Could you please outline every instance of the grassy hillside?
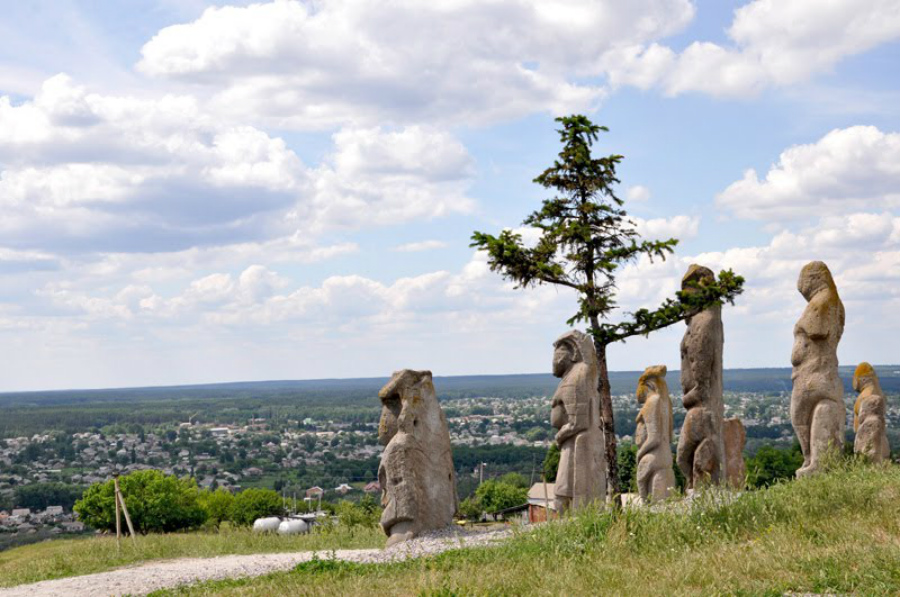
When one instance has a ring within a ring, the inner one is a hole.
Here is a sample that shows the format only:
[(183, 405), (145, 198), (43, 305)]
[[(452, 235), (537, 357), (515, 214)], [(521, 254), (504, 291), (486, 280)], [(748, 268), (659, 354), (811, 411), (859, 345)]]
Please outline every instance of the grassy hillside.
[(136, 549), (127, 538), (122, 541), (121, 550), (117, 550), (115, 538), (109, 536), (54, 540), (0, 552), (0, 588), (45, 580), (100, 572), (123, 566), (147, 561), (187, 557), (211, 557), (224, 555), (306, 551), (345, 548), (368, 548), (384, 546), (384, 536), (380, 529), (355, 529), (352, 533), (344, 528), (336, 526), (332, 532), (289, 536), (255, 534), (245, 529), (143, 536), (139, 536)]
[(877, 469), (858, 465), (844, 465), (831, 473), (747, 493), (726, 504), (713, 498), (700, 499), (690, 512), (630, 510), (619, 513), (596, 510), (563, 522), (543, 526), (497, 547), (450, 552), (434, 558), (386, 566), (312, 562), (289, 572), (253, 579), (215, 582), (156, 595), (410, 595), (449, 596), (454, 595), (780, 595), (791, 592), (884, 595), (900, 593), (900, 468)]

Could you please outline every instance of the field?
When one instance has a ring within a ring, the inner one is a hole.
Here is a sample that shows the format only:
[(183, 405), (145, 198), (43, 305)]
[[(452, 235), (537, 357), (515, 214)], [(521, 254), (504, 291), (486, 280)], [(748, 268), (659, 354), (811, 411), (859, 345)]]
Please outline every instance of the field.
[(894, 595), (900, 592), (900, 468), (876, 469), (858, 465), (843, 465), (832, 473), (746, 493), (724, 505), (713, 496), (700, 501), (691, 512), (628, 510), (619, 513), (599, 510), (521, 534), (502, 546), (451, 552), (433, 558), (386, 566), (313, 562), (286, 573), (279, 573), (255, 579), (221, 581), (154, 595), (190, 596), (211, 595), (423, 595), (439, 597), (470, 595), (780, 595), (792, 593)]
[(0, 588), (45, 580), (100, 572), (123, 566), (149, 561), (185, 557), (211, 557), (223, 555), (327, 550), (341, 548), (367, 548), (384, 546), (384, 536), (380, 529), (357, 529), (351, 530), (335, 526), (331, 531), (292, 536), (260, 535), (244, 529), (172, 534), (154, 534), (138, 537), (136, 549), (127, 538), (122, 541), (121, 550), (117, 550), (115, 538), (109, 536), (54, 540), (0, 552)]

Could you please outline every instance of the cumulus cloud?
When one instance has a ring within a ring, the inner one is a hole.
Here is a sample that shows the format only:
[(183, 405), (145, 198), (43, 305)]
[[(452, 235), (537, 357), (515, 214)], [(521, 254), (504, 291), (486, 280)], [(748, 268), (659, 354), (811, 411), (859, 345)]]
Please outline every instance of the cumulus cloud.
[(695, 41), (679, 52), (656, 42), (645, 44), (621, 44), (604, 54), (601, 60), (614, 86), (630, 85), (645, 89), (658, 87), (671, 96), (693, 91), (719, 96), (742, 96), (756, 93), (767, 87), (788, 85), (804, 81), (816, 74), (826, 72), (843, 58), (864, 52), (880, 44), (900, 38), (900, 0), (837, 0), (823, 3), (812, 0), (755, 0), (735, 10), (733, 22), (727, 32), (731, 45)]
[(806, 218), (813, 212), (818, 215), (840, 214), (862, 210), (882, 210), (900, 207), (900, 134), (883, 132), (873, 126), (855, 126), (850, 128), (833, 130), (815, 143), (794, 146), (784, 151), (762, 180), (754, 169), (747, 170), (742, 179), (731, 184), (716, 197), (716, 206), (742, 218), (776, 221)]
[(165, 28), (144, 45), (138, 69), (148, 75), (190, 82), (210, 91), (218, 112), (253, 114), (284, 127), (317, 128), (343, 123), (411, 123), (437, 120), (472, 123), (485, 123), (513, 119), (535, 111), (563, 112), (588, 109), (603, 96), (601, 86), (575, 80), (598, 74), (596, 58), (618, 44), (640, 44), (681, 30), (693, 18), (694, 6), (687, 0), (640, 0), (632, 2), (560, 0), (549, 2), (533, 0), (442, 0), (431, 2), (400, 0), (376, 3), (348, 0), (312, 4), (291, 0), (279, 0), (268, 3), (207, 9), (198, 20)]
[(314, 235), (331, 228), (400, 223), (472, 210), (473, 201), (465, 194), (475, 169), (471, 158), (461, 143), (445, 131), (427, 127), (340, 129), (333, 136), (333, 149), (320, 165), (306, 166), (283, 140), (253, 127), (224, 124), (206, 114), (191, 96), (144, 98), (93, 94), (63, 74), (47, 80), (33, 100), (14, 105), (9, 97), (0, 97), (0, 200), (5, 214), (0, 226), (5, 245), (13, 249), (74, 253), (103, 252), (179, 252), (195, 247), (269, 243), (281, 238), (284, 245), (299, 234)]
[(436, 240), (427, 240), (425, 241), (420, 241), (402, 244), (394, 247), (393, 250), (399, 252), (421, 252), (444, 248), (447, 246), (447, 242)]

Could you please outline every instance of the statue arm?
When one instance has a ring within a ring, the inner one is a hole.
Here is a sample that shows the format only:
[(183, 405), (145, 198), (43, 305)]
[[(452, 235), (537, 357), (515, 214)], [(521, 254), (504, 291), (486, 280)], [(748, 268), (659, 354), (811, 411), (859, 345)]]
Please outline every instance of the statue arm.
[(832, 326), (830, 308), (833, 299), (830, 293), (823, 293), (813, 298), (803, 315), (800, 323), (804, 331), (809, 338), (813, 340), (822, 340), (828, 337)]
[(644, 456), (657, 448), (660, 444), (661, 430), (661, 417), (660, 410), (658, 406), (658, 396), (654, 394), (648, 397), (642, 411), (645, 415), (643, 419), (645, 427), (645, 433), (646, 439), (639, 449), (636, 457), (638, 462)]
[(570, 398), (562, 401), (566, 410), (568, 422), (560, 428), (556, 436), (556, 440), (559, 446), (572, 437), (586, 430), (588, 426), (590, 416), (589, 411), (589, 400), (590, 394), (585, 391), (584, 385), (587, 380), (579, 378), (578, 383), (572, 384), (572, 394)]

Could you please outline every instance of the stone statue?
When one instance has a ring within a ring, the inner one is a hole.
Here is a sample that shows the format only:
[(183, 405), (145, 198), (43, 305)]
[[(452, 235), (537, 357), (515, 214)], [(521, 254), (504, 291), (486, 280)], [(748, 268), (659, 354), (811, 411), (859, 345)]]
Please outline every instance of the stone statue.
[(890, 458), (890, 450), (886, 432), (886, 401), (877, 376), (872, 366), (868, 363), (864, 362), (857, 367), (853, 379), (853, 389), (859, 393), (854, 408), (854, 430), (856, 434), (854, 445), (854, 453), (865, 455), (871, 462), (880, 463)]
[(837, 347), (842, 335), (845, 321), (845, 311), (829, 269), (823, 262), (813, 261), (803, 267), (798, 280), (798, 290), (809, 303), (794, 328), (794, 342), (791, 356), (793, 389), (791, 399), (791, 420), (804, 456), (804, 463), (797, 473), (797, 477), (816, 472), (820, 468), (822, 456), (830, 449), (840, 450), (843, 443), (845, 420), (845, 409), (843, 401), (843, 385), (838, 373)]
[(425, 531), (443, 528), (451, 524), (458, 505), (456, 482), (447, 423), (436, 396), (431, 372), (406, 369), (395, 373), (379, 394), (383, 406), (379, 429), (379, 440), (385, 447), (377, 474), (383, 492), (381, 525), (388, 537), (387, 546), (410, 539)]
[(735, 489), (744, 489), (746, 482), (746, 466), (743, 455), (746, 439), (746, 430), (739, 418), (724, 419), (723, 434), (726, 456), (726, 471), (728, 483)]
[(637, 388), (637, 399), (642, 407), (636, 419), (635, 441), (638, 447), (637, 458), (637, 483), (640, 496), (646, 502), (665, 499), (675, 484), (671, 446), (673, 434), (673, 416), (671, 400), (665, 378), (667, 370), (664, 364), (646, 368), (639, 380)]
[[(721, 313), (721, 305), (713, 305), (687, 319), (687, 329), (681, 344), (681, 380), (683, 395), (682, 402), (687, 411), (677, 447), (677, 462), (685, 478), (687, 488), (693, 488), (699, 483), (707, 482), (718, 483), (725, 477), (725, 450), (722, 434), (722, 428), (724, 416), (722, 362), (724, 335)], [(697, 286), (716, 280), (713, 272), (705, 267), (692, 264), (682, 279), (682, 292), (689, 294), (697, 291)]]
[(598, 389), (599, 371), (596, 353), (591, 337), (578, 331), (570, 331), (561, 336), (554, 342), (553, 374), (562, 379), (552, 399), (551, 424), (557, 429), (556, 442), (560, 449), (560, 460), (555, 485), (557, 511), (562, 512), (572, 507), (577, 508), (596, 500), (606, 500), (606, 471), (604, 433), (601, 426)]

